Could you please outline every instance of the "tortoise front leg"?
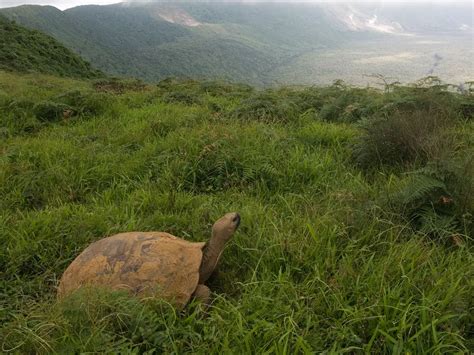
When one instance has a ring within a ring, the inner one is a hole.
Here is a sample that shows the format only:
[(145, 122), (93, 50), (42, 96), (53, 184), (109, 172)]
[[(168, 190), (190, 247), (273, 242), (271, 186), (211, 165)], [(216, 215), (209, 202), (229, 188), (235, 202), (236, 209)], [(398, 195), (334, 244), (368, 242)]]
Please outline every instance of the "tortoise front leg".
[(211, 292), (209, 288), (205, 285), (201, 284), (198, 284), (195, 291), (192, 296), (199, 301), (202, 302), (206, 310), (209, 307), (211, 298)]

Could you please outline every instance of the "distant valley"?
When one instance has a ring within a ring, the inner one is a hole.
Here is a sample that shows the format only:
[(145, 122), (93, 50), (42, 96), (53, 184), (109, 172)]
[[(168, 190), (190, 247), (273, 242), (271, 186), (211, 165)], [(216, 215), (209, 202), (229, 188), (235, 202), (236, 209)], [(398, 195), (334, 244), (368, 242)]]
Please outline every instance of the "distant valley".
[[(106, 73), (117, 76), (136, 77), (149, 81), (156, 81), (169, 77), (214, 78), (245, 82), (256, 85), (291, 84), (327, 84), (339, 78), (358, 86), (374, 82), (373, 75), (380, 74), (392, 81), (408, 82), (431, 74), (454, 83), (473, 80), (472, 9), (470, 3), (458, 3), (454, 5), (378, 5), (261, 3), (137, 3), (133, 2), (106, 6), (82, 6), (62, 11), (50, 6), (23, 6), (0, 10), (0, 13), (22, 25), (47, 33)], [(411, 6), (410, 12), (403, 11), (405, 6)]]

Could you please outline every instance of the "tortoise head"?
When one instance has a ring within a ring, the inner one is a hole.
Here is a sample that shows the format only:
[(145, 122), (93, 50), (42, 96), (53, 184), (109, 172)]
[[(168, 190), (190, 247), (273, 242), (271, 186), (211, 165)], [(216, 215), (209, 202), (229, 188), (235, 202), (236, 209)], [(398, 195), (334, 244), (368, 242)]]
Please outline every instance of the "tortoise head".
[(204, 283), (210, 276), (215, 269), (219, 259), (224, 249), (226, 244), (232, 237), (240, 223), (240, 217), (238, 213), (232, 212), (234, 213), (228, 213), (215, 222), (212, 228), (212, 238), (207, 242), (203, 252), (203, 256), (199, 272), (200, 276), (199, 281), (200, 284)]
[(238, 227), (240, 223), (240, 215), (235, 212), (231, 212), (233, 213), (228, 213), (215, 222), (212, 228), (212, 238), (215, 239), (221, 240), (225, 242), (229, 241)]

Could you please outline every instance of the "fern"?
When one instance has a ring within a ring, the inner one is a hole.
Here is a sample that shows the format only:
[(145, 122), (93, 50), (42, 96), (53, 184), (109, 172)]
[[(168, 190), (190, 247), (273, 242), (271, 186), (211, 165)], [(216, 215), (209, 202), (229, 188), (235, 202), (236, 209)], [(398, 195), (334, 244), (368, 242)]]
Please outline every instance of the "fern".
[(431, 164), (411, 173), (407, 178), (403, 179), (393, 193), (389, 195), (393, 207), (399, 210), (401, 214), (409, 218), (415, 228), (422, 233), (436, 238), (445, 239), (454, 235), (459, 234), (470, 235), (472, 232), (472, 223), (464, 216), (472, 216), (468, 207), (463, 198), (471, 198), (456, 193), (459, 188), (458, 176), (455, 174), (453, 181), (453, 171), (444, 170), (434, 164)]
[(279, 177), (279, 172), (272, 164), (268, 163), (263, 163), (260, 168), (259, 171), (259, 175), (262, 176), (269, 178), (276, 178), (278, 175)]
[(396, 197), (392, 200), (398, 204), (404, 205), (404, 206), (416, 204), (426, 204), (431, 197), (437, 193), (439, 195), (445, 193), (447, 189), (445, 183), (441, 180), (435, 177), (424, 174), (417, 171), (410, 176), (407, 180), (403, 181), (403, 184), (393, 197)]
[(243, 169), (243, 180), (247, 182), (252, 182), (254, 181), (257, 174), (256, 173), (255, 169), (251, 166), (244, 166)]
[(434, 208), (428, 208), (428, 207), (420, 210), (418, 214), (420, 229), (419, 227), (420, 232), (433, 237), (444, 239), (448, 238), (454, 235), (459, 233), (459, 226), (454, 216), (446, 215), (442, 215), (437, 212)]

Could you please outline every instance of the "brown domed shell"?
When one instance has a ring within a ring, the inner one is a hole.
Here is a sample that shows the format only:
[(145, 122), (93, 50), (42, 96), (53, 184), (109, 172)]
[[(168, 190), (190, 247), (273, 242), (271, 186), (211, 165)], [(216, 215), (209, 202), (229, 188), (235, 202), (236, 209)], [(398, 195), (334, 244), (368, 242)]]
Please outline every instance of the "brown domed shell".
[(135, 295), (142, 296), (156, 296), (166, 300), (180, 308), (188, 303), (192, 294), (195, 290), (199, 280), (199, 270), (202, 258), (202, 250), (205, 244), (189, 242), (164, 232), (130, 232), (115, 235), (100, 240), (93, 243), (88, 247), (71, 263), (62, 276), (58, 290), (58, 296), (62, 297), (76, 290), (84, 285), (94, 285), (119, 290), (126, 290)]

